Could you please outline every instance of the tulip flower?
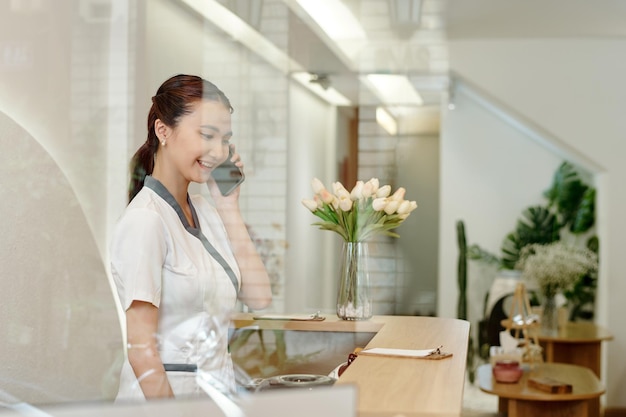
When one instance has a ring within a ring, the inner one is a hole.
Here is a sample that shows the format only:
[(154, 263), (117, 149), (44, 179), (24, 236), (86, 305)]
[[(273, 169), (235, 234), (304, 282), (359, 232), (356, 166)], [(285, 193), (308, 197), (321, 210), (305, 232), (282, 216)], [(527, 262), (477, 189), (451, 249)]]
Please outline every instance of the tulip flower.
[(356, 184), (354, 188), (352, 190), (350, 194), (353, 201), (354, 200), (355, 201), (363, 198), (363, 190), (364, 182), (359, 180)]
[(391, 191), (391, 186), (389, 185), (385, 185), (381, 187), (376, 191), (376, 197), (387, 197), (390, 195)]
[(396, 201), (401, 202), (404, 198), (406, 191), (403, 187), (400, 187), (394, 192), (390, 198)]
[(373, 185), (372, 186), (373, 192), (376, 192), (379, 188), (379, 182), (378, 178), (373, 178), (368, 181), (369, 182)]
[(372, 208), (376, 211), (383, 211), (387, 203), (387, 199), (385, 198), (377, 198), (372, 201)]
[(353, 202), (350, 197), (350, 194), (346, 194), (341, 196), (338, 200), (339, 208), (343, 211), (345, 212), (350, 211), (353, 205)]
[(315, 194), (321, 194), (324, 189), (325, 191), (325, 187), (324, 185), (318, 178), (314, 178), (312, 181), (312, 188)]
[(403, 200), (399, 205), (397, 210), (397, 214), (401, 215), (409, 213), (410, 207), (410, 201), (406, 200)]
[(396, 200), (392, 199), (388, 200), (386, 205), (383, 211), (389, 215), (394, 214), (397, 210), (400, 204), (400, 202)]
[(374, 178), (372, 178), (372, 179), (365, 183), (363, 187), (362, 193), (364, 198), (368, 198), (376, 195), (376, 193), (379, 187), (379, 183), (378, 179)]
[(344, 186), (339, 182), (334, 182), (333, 185), (333, 190), (334, 194), (338, 196), (340, 195), (347, 194), (349, 195), (350, 194)]
[(311, 199), (303, 199), (302, 202), (303, 205), (312, 212), (316, 211), (318, 207), (318, 205), (316, 201)]
[(349, 192), (342, 186), (338, 186), (335, 190), (335, 196), (339, 199), (351, 199), (351, 197), (350, 192)]
[(331, 204), (335, 198), (335, 196), (327, 190), (325, 188), (321, 190), (319, 194), (322, 201), (326, 204)]

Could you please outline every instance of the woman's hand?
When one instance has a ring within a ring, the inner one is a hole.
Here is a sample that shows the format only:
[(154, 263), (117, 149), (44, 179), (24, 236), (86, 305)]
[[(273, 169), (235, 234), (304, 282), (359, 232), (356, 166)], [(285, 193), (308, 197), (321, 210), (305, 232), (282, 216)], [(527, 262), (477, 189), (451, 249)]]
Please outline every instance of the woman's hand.
[[(223, 204), (228, 205), (237, 204), (240, 192), (240, 184), (227, 196), (223, 196), (213, 176), (211, 176), (207, 182), (207, 186), (212, 197), (217, 207)], [(244, 163), (241, 160), (240, 154), (237, 153), (233, 144), (230, 144), (229, 147), (230, 151), (229, 155), (231, 155), (230, 160), (233, 164), (243, 172)]]

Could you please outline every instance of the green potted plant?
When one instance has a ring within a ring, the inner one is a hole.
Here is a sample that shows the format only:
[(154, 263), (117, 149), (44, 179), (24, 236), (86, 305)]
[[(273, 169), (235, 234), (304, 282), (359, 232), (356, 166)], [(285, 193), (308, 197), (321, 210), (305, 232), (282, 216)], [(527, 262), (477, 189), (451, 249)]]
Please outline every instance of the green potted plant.
[[(577, 241), (583, 236), (591, 231), (595, 223), (595, 188), (585, 183), (574, 166), (565, 160), (559, 167), (554, 174), (551, 186), (543, 194), (547, 201), (545, 206), (536, 205), (525, 209), (516, 223), (515, 229), (506, 235), (501, 246), (502, 256), (495, 255), (474, 244), (468, 247), (467, 258), (495, 264), (501, 269), (514, 270), (519, 260), (522, 249), (531, 244), (547, 245), (554, 242), (566, 239), (575, 240), (574, 245), (581, 245), (597, 253), (598, 245), (597, 236), (592, 235), (583, 243)], [(571, 310), (570, 319), (584, 318), (589, 319), (593, 317), (593, 305), (595, 298), (596, 274), (585, 274), (563, 293)]]

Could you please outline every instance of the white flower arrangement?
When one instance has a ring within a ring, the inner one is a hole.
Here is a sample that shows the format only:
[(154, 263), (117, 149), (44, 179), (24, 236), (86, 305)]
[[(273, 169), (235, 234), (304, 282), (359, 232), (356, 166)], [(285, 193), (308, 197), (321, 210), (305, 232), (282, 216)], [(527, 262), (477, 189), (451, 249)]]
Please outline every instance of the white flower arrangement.
[(588, 248), (577, 248), (567, 245), (560, 241), (556, 241), (547, 245), (535, 244), (528, 245), (522, 248), (516, 268), (522, 270), (522, 277), (527, 280), (536, 282), (545, 297), (553, 297), (560, 291), (568, 289), (583, 275), (597, 271), (598, 265), (598, 256)]
[(333, 192), (329, 191), (319, 179), (313, 178), (311, 185), (315, 194), (313, 199), (303, 199), (302, 204), (323, 221), (314, 224), (325, 230), (330, 230), (339, 234), (347, 242), (357, 242), (364, 241), (376, 234), (383, 234), (394, 237), (400, 237), (393, 230), (401, 224), (417, 206), (417, 202), (404, 199), (406, 191), (403, 187), (398, 188), (392, 195), (390, 185), (379, 186), (378, 178), (373, 178), (366, 182), (358, 181), (352, 190), (348, 191), (340, 182), (333, 182), (332, 187)]

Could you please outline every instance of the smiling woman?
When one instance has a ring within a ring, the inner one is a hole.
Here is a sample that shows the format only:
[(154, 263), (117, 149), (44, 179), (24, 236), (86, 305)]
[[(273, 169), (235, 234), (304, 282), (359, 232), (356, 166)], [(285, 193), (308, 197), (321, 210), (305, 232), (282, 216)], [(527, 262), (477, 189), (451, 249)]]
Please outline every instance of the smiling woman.
[[(203, 384), (207, 384), (227, 395), (236, 394), (233, 367), (228, 350), (228, 321), (237, 299), (254, 308), (265, 308), (271, 300), (269, 278), (244, 224), (238, 205), (239, 189), (224, 197), (210, 174), (228, 156), (240, 170), (243, 166), (238, 154), (229, 155), (232, 108), (228, 99), (215, 85), (196, 76), (178, 75), (164, 82), (155, 95), (148, 117), (148, 139), (134, 155), (129, 204), (115, 228), (111, 246), (111, 270), (122, 308), (125, 313), (128, 354), (122, 370), (118, 400), (166, 397), (206, 397)], [(214, 202), (211, 206), (202, 196), (188, 194), (190, 182), (207, 183)]]

